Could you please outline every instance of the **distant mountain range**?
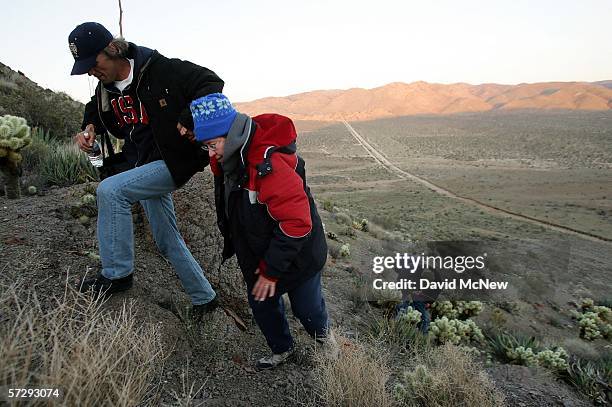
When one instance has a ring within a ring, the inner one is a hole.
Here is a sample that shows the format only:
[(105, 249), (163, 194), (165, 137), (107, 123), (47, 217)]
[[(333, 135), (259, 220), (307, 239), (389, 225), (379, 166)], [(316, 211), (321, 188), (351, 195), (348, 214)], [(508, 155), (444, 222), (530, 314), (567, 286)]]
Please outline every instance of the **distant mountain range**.
[(386, 117), (423, 114), (448, 114), (464, 112), (481, 112), (495, 110), (538, 109), (550, 110), (557, 109), (582, 110), (612, 110), (612, 80), (597, 82), (549, 82), (513, 85), (491, 84), (472, 85), (467, 83), (445, 84), (428, 83), (421, 81), (408, 84), (397, 82), (371, 89), (354, 88), (345, 90), (320, 90), (283, 97), (269, 97), (249, 102), (236, 104), (239, 110), (252, 115), (269, 112), (284, 114), (296, 120), (315, 120), (319, 121), (342, 120), (368, 120)]

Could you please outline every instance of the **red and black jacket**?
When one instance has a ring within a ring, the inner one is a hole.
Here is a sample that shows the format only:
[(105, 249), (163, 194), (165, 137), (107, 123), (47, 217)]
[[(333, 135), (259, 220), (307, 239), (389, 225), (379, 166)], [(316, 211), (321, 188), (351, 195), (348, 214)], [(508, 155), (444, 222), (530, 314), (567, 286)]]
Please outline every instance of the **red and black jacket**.
[(277, 281), (277, 292), (282, 293), (292, 289), (322, 270), (327, 258), (327, 246), (320, 217), (306, 182), (305, 163), (295, 152), (296, 131), (290, 119), (276, 114), (265, 114), (253, 118), (254, 125), (245, 148), (238, 152), (245, 165), (241, 168), (240, 187), (229, 194), (228, 202), (225, 202), (224, 178), (221, 166), (211, 158), (211, 168), (215, 176), (215, 194), (219, 227), (225, 239), (223, 258), (227, 259), (235, 253), (250, 291), (256, 280), (254, 272), (258, 267), (263, 275)]

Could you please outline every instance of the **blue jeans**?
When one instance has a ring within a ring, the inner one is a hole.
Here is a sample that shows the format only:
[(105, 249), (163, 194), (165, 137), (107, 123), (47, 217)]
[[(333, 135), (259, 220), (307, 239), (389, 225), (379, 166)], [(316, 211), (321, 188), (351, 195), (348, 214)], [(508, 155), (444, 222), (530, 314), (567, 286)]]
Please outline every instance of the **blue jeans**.
[[(328, 317), (324, 300), (321, 289), (321, 272), (318, 273), (288, 293), (293, 313), (300, 321), (310, 336), (314, 338), (323, 338), (327, 336), (328, 328)], [(293, 347), (293, 341), (285, 314), (284, 302), (282, 296), (278, 294), (263, 301), (256, 301), (249, 290), (248, 298), (255, 320), (266, 339), (268, 345), (274, 354), (284, 353)]]
[(97, 186), (97, 204), (98, 208), (97, 231), (103, 276), (112, 280), (128, 276), (133, 272), (134, 260), (134, 249), (133, 226), (131, 206), (139, 200), (146, 213), (157, 246), (165, 258), (171, 262), (185, 290), (191, 298), (194, 305), (207, 303), (215, 297), (215, 293), (199, 265), (188, 249), (178, 229), (171, 194), (176, 187), (164, 160), (158, 160), (121, 173), (105, 179)]

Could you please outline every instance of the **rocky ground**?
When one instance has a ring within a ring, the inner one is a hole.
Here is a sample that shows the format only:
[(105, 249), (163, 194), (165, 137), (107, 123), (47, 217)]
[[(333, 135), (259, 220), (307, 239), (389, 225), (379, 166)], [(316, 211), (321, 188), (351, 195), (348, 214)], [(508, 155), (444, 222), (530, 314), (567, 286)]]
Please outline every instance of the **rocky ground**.
[[(245, 322), (247, 329), (243, 332), (223, 310), (217, 310), (197, 326), (190, 325), (186, 314), (189, 301), (171, 267), (158, 253), (147, 230), (146, 221), (135, 211), (135, 238), (136, 256), (135, 287), (128, 292), (112, 297), (104, 307), (110, 311), (121, 306), (125, 300), (134, 301), (135, 310), (144, 323), (154, 323), (159, 327), (167, 357), (157, 383), (152, 390), (149, 404), (173, 405), (190, 393), (196, 405), (249, 406), (320, 405), (313, 374), (312, 344), (292, 317), (291, 326), (299, 345), (299, 351), (294, 361), (273, 371), (258, 372), (253, 369), (254, 360), (267, 353), (267, 347), (252, 319), (245, 301), (244, 286), (235, 263), (226, 264), (219, 273), (220, 237), (216, 228), (208, 173), (198, 175), (174, 196), (179, 226), (189, 246), (218, 292), (225, 308), (232, 311)], [(19, 280), (51, 307), (53, 296), (62, 296), (66, 282), (73, 285), (83, 274), (98, 272), (100, 265), (96, 255), (95, 218), (83, 225), (75, 215), (75, 205), (88, 187), (81, 186), (51, 189), (39, 195), (15, 200), (0, 199), (0, 241), (2, 263), (0, 278), (4, 284)], [(343, 225), (338, 224), (334, 213), (321, 209), (322, 216), (328, 230), (336, 232), (342, 241), (351, 243), (350, 258), (330, 258), (324, 274), (323, 283), (330, 314), (339, 332), (352, 338), (367, 334), (367, 324), (382, 314), (381, 310), (371, 307), (362, 295), (363, 282), (370, 268), (372, 253), (401, 250), (407, 244), (405, 238), (383, 238), (357, 231), (351, 236), (342, 235)], [(566, 385), (524, 367), (492, 365), (488, 371), (506, 395), (510, 405), (529, 406), (576, 406), (589, 404)], [(509, 316), (510, 323), (520, 323), (521, 318)]]

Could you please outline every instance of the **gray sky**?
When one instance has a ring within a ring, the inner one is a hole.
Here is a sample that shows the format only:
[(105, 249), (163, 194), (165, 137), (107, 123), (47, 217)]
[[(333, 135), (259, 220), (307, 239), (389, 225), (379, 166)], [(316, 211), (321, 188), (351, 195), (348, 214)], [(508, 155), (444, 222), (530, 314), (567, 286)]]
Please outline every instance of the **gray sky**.
[[(514, 84), (524, 82), (559, 81), (594, 81), (612, 78), (612, 1), (608, 0), (514, 0), (510, 1), (450, 0), (417, 1), (407, 0), (323, 0), (300, 1), (287, 0), (159, 1), (124, 0), (124, 35), (127, 40), (156, 49), (166, 56), (187, 59), (214, 70), (226, 83), (225, 92), (232, 101), (245, 101), (267, 96), (281, 96), (317, 89), (371, 88), (395, 81), (410, 82), (419, 80), (442, 83), (466, 82), (475, 84), (489, 82)], [(89, 98), (91, 78), (69, 76), (72, 60), (67, 44), (67, 36), (76, 25), (86, 21), (98, 21), (118, 36), (118, 4), (116, 0), (88, 2), (67, 0), (49, 1), (7, 1), (2, 6), (2, 23), (0, 27), (0, 62), (24, 73), (42, 86), (65, 92), (82, 101)]]

